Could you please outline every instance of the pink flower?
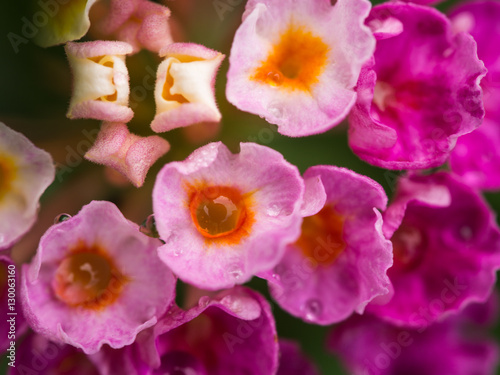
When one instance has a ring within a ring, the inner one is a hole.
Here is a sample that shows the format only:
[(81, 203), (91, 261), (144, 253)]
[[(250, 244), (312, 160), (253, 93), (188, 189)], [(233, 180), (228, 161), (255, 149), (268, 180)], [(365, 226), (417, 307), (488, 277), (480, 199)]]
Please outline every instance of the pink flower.
[(454, 34), (448, 19), (434, 8), (399, 2), (388, 2), (375, 7), (366, 23), (372, 27), (378, 40), (373, 60), (363, 68), (358, 83), (358, 99), (349, 116), (349, 143), (354, 152), (362, 159), (374, 165), (390, 169), (418, 169), (439, 166), (447, 159), (458, 137), (472, 131), (479, 126), (484, 115), (481, 90), (479, 83), (486, 71), (482, 62), (477, 58), (475, 41), (465, 33)]
[(367, 309), (393, 324), (415, 327), (424, 327), (451, 314), (455, 314), (472, 302), (484, 302), (490, 295), (495, 284), (495, 273), (500, 267), (500, 230), (490, 209), (478, 193), (448, 173), (439, 173), (434, 175), (424, 176), (412, 176), (400, 179), (396, 196), (384, 215), (384, 234), (393, 241), (394, 255), (394, 266), (387, 271), (395, 292), (392, 298), (386, 305), (370, 304)]
[(156, 132), (163, 132), (178, 128), (200, 123), (216, 123), (220, 121), (221, 115), (216, 104), (214, 90), (216, 73), (225, 56), (218, 52), (193, 43), (176, 43), (167, 46), (160, 51), (160, 56), (166, 58), (158, 67), (155, 91), (156, 115), (150, 127)]
[(239, 287), (222, 292), (211, 298), (207, 296), (201, 297), (198, 304), (186, 311), (174, 305), (155, 326), (141, 333), (136, 342), (132, 345), (119, 350), (102, 350), (91, 357), (102, 375), (126, 374), (149, 375), (169, 374), (224, 375), (252, 375), (275, 374), (278, 366), (278, 346), (276, 328), (269, 304), (261, 295), (247, 288)]
[(160, 238), (166, 242), (159, 250), (160, 258), (183, 280), (203, 289), (215, 290), (246, 282), (256, 273), (270, 269), (278, 263), (283, 254), (286, 244), (296, 239), (299, 234), (301, 219), (299, 212), (305, 185), (296, 167), (286, 162), (281, 154), (269, 148), (251, 143), (240, 143), (240, 154), (232, 154), (221, 142), (209, 144), (198, 149), (184, 161), (168, 163), (158, 174), (153, 193), (153, 209)]
[(30, 229), (36, 220), (40, 197), (55, 178), (55, 169), (52, 158), (48, 153), (38, 148), (22, 134), (15, 131), (0, 122), (0, 250), (9, 248)]
[(442, 323), (435, 324), (425, 329), (418, 329), (398, 328), (367, 314), (363, 316), (355, 316), (336, 327), (330, 336), (328, 345), (341, 359), (350, 374), (355, 375), (467, 375), (489, 375), (493, 374), (498, 364), (499, 354), (499, 348), (497, 343), (490, 339), (474, 325), (468, 325), (460, 320), (447, 320)]
[(166, 7), (151, 1), (145, 0), (111, 0), (107, 16), (101, 22), (98, 26), (101, 32), (108, 35), (113, 34), (120, 40), (128, 43), (132, 46), (134, 54), (144, 48), (157, 53), (163, 47), (172, 43), (169, 24), (170, 10)]
[(241, 110), (256, 114), (277, 125), (280, 133), (290, 136), (304, 136), (324, 132), (341, 122), (347, 115), (356, 100), (355, 86), (362, 66), (372, 56), (375, 43), (372, 32), (363, 24), (371, 6), (367, 0), (338, 0), (333, 7), (329, 0), (298, 1), (288, 0), (249, 0), (246, 5), (243, 21), (236, 33), (231, 51), (226, 94), (229, 101)]
[(128, 107), (129, 99), (129, 76), (125, 61), (125, 55), (132, 53), (132, 46), (123, 42), (99, 41), (76, 43), (70, 42), (64, 47), (73, 73), (73, 93), (67, 114), (68, 118), (75, 119), (88, 118), (113, 122), (122, 122), (126, 123), (132, 119), (133, 111)]
[(94, 145), (88, 151), (85, 155), (85, 158), (96, 163), (102, 164), (112, 168), (118, 171), (125, 176), (137, 187), (142, 186), (149, 168), (162, 156), (167, 153), (170, 147), (169, 143), (164, 139), (158, 136), (141, 137), (134, 134), (129, 133), (127, 125), (119, 123), (103, 123), (101, 129)]
[(477, 42), (478, 48), (478, 56), (483, 60), (488, 71), (487, 75), (481, 82), (484, 93), (485, 118), (481, 126), (473, 132), (459, 138), (457, 145), (450, 156), (450, 165), (452, 170), (463, 178), (464, 182), (472, 186), (483, 189), (500, 189), (500, 77), (500, 52), (497, 45), (500, 37), (500, 30), (497, 25), (500, 15), (500, 3), (496, 1), (476, 1), (468, 3), (464, 3), (452, 11), (450, 15), (454, 28), (459, 31), (469, 32)]
[(387, 198), (381, 186), (372, 180), (346, 169), (330, 166), (316, 166), (308, 169), (304, 174), (306, 189), (304, 207), (310, 212), (303, 212), (304, 216), (301, 235), (295, 243), (289, 245), (281, 262), (271, 271), (261, 275), (269, 280), (271, 294), (281, 307), (291, 314), (313, 323), (327, 325), (338, 322), (345, 319), (354, 312), (363, 313), (366, 304), (376, 297), (386, 295), (389, 291), (390, 282), (387, 276), (387, 270), (392, 264), (392, 247), (390, 241), (386, 240), (382, 233), (382, 218), (378, 209), (386, 209)]
[(52, 226), (41, 239), (36, 255), (31, 264), (23, 267), (20, 293), (27, 321), (34, 330), (53, 342), (69, 344), (81, 349), (88, 354), (97, 352), (105, 342), (113, 348), (119, 348), (132, 343), (139, 332), (154, 325), (174, 299), (176, 279), (168, 268), (159, 260), (156, 252), (160, 241), (141, 234), (138, 226), (124, 218), (116, 206), (108, 202), (93, 201), (72, 218)]

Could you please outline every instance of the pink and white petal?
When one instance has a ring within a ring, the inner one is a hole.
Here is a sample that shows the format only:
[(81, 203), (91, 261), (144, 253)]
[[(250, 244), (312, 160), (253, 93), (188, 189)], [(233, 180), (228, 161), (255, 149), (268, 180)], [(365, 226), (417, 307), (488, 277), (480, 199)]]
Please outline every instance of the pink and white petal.
[(304, 217), (311, 216), (317, 213), (322, 209), (325, 204), (327, 197), (324, 186), (321, 180), (321, 176), (312, 176), (304, 179), (305, 186), (304, 197), (301, 209), (301, 215)]
[(5, 157), (10, 177), (2, 174), (1, 178), (6, 180), (6, 186), (3, 180), (0, 203), (0, 249), (10, 248), (20, 237), (28, 231), (36, 220), (39, 200), (44, 191), (53, 182), (55, 175), (55, 169), (52, 158), (47, 152), (38, 148), (28, 139), (23, 135), (11, 129), (4, 124), (0, 122), (0, 167), (0, 171), (4, 173), (3, 164)]

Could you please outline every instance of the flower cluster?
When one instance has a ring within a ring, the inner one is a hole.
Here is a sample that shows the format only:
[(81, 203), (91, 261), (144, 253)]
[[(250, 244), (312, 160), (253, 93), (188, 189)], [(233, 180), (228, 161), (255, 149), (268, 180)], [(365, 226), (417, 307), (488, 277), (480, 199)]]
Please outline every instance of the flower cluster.
[[(60, 154), (55, 142), (40, 140), (37, 147), (24, 135), (0, 122), (0, 293), (4, 317), (0, 326), (0, 350), (7, 353), (9, 374), (251, 375), (318, 374), (319, 365), (310, 360), (316, 349), (287, 338), (286, 318), (322, 327), (336, 324), (321, 349), (333, 353), (351, 374), (393, 375), (412, 374), (491, 375), (500, 360), (500, 348), (487, 333), (497, 316), (496, 272), (500, 269), (500, 229), (493, 209), (480, 190), (500, 190), (500, 50), (495, 46), (500, 35), (500, 2), (485, 0), (460, 4), (446, 14), (428, 5), (437, 1), (389, 1), (372, 7), (369, 0), (248, 0), (242, 10), (242, 21), (233, 31), (232, 45), (215, 49), (190, 41), (189, 24), (202, 0), (164, 5), (149, 0), (53, 2), (53, 16), (34, 41), (44, 47), (63, 43), (73, 86), (66, 117), (100, 121), (97, 136), (81, 156), (106, 168), (107, 176), (84, 174), (73, 183), (53, 183)], [(275, 149), (245, 134), (251, 114), (234, 119), (237, 110), (259, 116), (281, 135), (293, 137), (315, 136), (310, 143), (296, 143), (279, 136)], [(131, 86), (137, 66), (153, 73), (150, 100), (133, 101)], [(224, 101), (217, 105), (215, 84), (226, 53), (229, 57)], [(358, 158), (323, 158), (322, 147), (335, 154), (340, 136)], [(216, 0), (213, 4), (219, 17), (234, 6)], [(88, 176), (83, 199), (72, 194)], [(152, 166), (170, 151), (161, 167)], [(151, 70), (145, 61), (154, 61), (158, 68)], [(221, 141), (212, 140), (221, 130)]]

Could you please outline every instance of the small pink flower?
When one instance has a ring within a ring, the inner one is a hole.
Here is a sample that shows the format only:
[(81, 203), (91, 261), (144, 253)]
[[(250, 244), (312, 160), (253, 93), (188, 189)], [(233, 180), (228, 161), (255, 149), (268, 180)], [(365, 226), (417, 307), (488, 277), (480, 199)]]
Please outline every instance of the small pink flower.
[(73, 91), (67, 115), (68, 118), (75, 119), (87, 118), (115, 122), (122, 122), (126, 123), (132, 119), (133, 115), (132, 109), (128, 107), (129, 99), (129, 76), (125, 61), (125, 55), (132, 53), (132, 46), (124, 42), (100, 41), (78, 43), (70, 42), (64, 47), (73, 73)]
[(153, 52), (157, 52), (163, 47), (172, 43), (169, 24), (170, 10), (164, 6), (148, 0), (111, 0), (107, 16), (101, 22), (98, 27), (102, 33), (110, 35), (113, 34), (120, 40), (129, 43), (133, 49), (133, 54), (145, 48)]
[(240, 143), (240, 153), (232, 154), (221, 142), (209, 144), (198, 149), (184, 161), (168, 163), (158, 174), (153, 192), (153, 209), (160, 238), (166, 242), (159, 250), (160, 258), (183, 280), (203, 289), (210, 290), (225, 288), (246, 282), (255, 274), (273, 268), (283, 255), (287, 243), (296, 240), (300, 230), (301, 217), (299, 212), (304, 190), (304, 183), (296, 167), (285, 161), (282, 155), (270, 148), (251, 143)]
[(9, 248), (23, 235), (29, 230), (36, 220), (40, 197), (55, 178), (55, 169), (52, 158), (48, 153), (38, 148), (22, 134), (15, 131), (0, 122), (0, 250)]
[(419, 169), (439, 166), (447, 159), (458, 137), (472, 131), (480, 125), (484, 114), (481, 89), (479, 83), (486, 71), (476, 52), (476, 44), (472, 37), (465, 33), (454, 33), (448, 19), (435, 9), (410, 3), (388, 2), (374, 7), (366, 23), (374, 29), (377, 45), (373, 59), (362, 69), (358, 83), (358, 99), (349, 116), (349, 143), (354, 152), (362, 159), (376, 166), (391, 169)]
[(146, 236), (140, 232), (138, 226), (124, 218), (116, 206), (109, 202), (94, 201), (83, 207), (77, 215), (50, 228), (41, 239), (36, 255), (30, 264), (23, 267), (20, 293), (27, 321), (34, 330), (51, 341), (73, 345), (88, 354), (97, 352), (104, 343), (114, 348), (120, 348), (133, 342), (139, 332), (155, 324), (174, 300), (176, 279), (169, 269), (158, 259), (157, 250), (160, 241)]
[(261, 276), (269, 280), (271, 294), (281, 307), (288, 312), (309, 322), (326, 325), (338, 322), (345, 319), (354, 312), (363, 313), (366, 304), (378, 296), (383, 296), (389, 293), (390, 282), (386, 271), (392, 264), (392, 246), (382, 233), (382, 218), (378, 209), (386, 209), (387, 198), (381, 186), (372, 180), (346, 169), (330, 166), (316, 166), (308, 169), (304, 175), (306, 186), (304, 205), (310, 212), (303, 211), (304, 218), (301, 235), (295, 243), (288, 245), (284, 256), (279, 264), (272, 270)]
[(216, 123), (220, 121), (221, 116), (216, 103), (214, 90), (216, 73), (225, 56), (218, 52), (193, 43), (176, 43), (167, 46), (160, 51), (160, 55), (166, 59), (158, 66), (155, 92), (156, 114), (151, 126), (155, 132), (163, 132), (178, 128), (200, 123)]
[(116, 170), (125, 176), (137, 187), (142, 186), (149, 168), (162, 156), (167, 153), (170, 147), (168, 142), (164, 139), (158, 136), (141, 137), (134, 134), (129, 133), (127, 125), (119, 123), (103, 123), (101, 129), (94, 145), (88, 151), (85, 155), (85, 158), (96, 163), (103, 164)]
[(249, 0), (246, 5), (242, 23), (236, 33), (231, 50), (226, 94), (229, 101), (240, 109), (266, 118), (268, 122), (278, 125), (278, 131), (283, 134), (296, 137), (324, 132), (341, 122), (348, 114), (356, 99), (355, 87), (361, 68), (373, 54), (375, 43), (372, 33), (364, 23), (372, 4), (365, 0), (338, 0), (333, 7), (330, 0)]

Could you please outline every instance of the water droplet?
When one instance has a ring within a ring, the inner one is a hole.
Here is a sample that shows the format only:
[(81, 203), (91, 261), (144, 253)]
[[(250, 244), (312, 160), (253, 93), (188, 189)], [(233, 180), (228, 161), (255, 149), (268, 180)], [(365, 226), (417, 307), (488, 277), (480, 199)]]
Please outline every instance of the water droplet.
[(275, 273), (272, 274), (272, 278), (273, 278), (278, 281), (280, 280), (280, 275), (279, 275)]
[(61, 223), (70, 219), (71, 217), (71, 215), (63, 213), (55, 217), (54, 221), (54, 225), (55, 224)]
[(268, 216), (276, 217), (277, 216), (281, 213), (281, 210), (279, 206), (275, 204), (273, 204), (268, 207), (266, 212)]
[(271, 71), (267, 73), (267, 80), (271, 86), (275, 87), (280, 86), (283, 82), (283, 75), (281, 72), (277, 71)]
[(268, 111), (273, 117), (278, 118), (282, 118), (283, 116), (283, 108), (280, 106), (275, 104), (271, 104), (267, 109)]
[[(177, 257), (183, 253), (183, 249), (178, 247), (175, 247), (172, 251), (172, 252), (175, 257)], [(170, 240), (170, 237), (169, 238)]]
[(141, 233), (153, 238), (159, 238), (159, 236), (158, 232), (156, 228), (156, 224), (155, 220), (154, 215), (149, 215), (146, 220), (142, 223), (139, 229)]
[(206, 296), (201, 296), (198, 302), (198, 305), (203, 308), (204, 307), (205, 307), (209, 304), (210, 300), (210, 297)]
[(228, 271), (227, 271), (230, 276), (231, 277), (236, 280), (240, 279), (243, 274), (243, 272), (241, 268), (237, 265), (233, 265), (233, 266), (228, 267)]
[(321, 302), (319, 300), (315, 299), (311, 299), (307, 301), (306, 302), (304, 306), (305, 319), (312, 322), (316, 321), (318, 317), (322, 314), (323, 307)]

